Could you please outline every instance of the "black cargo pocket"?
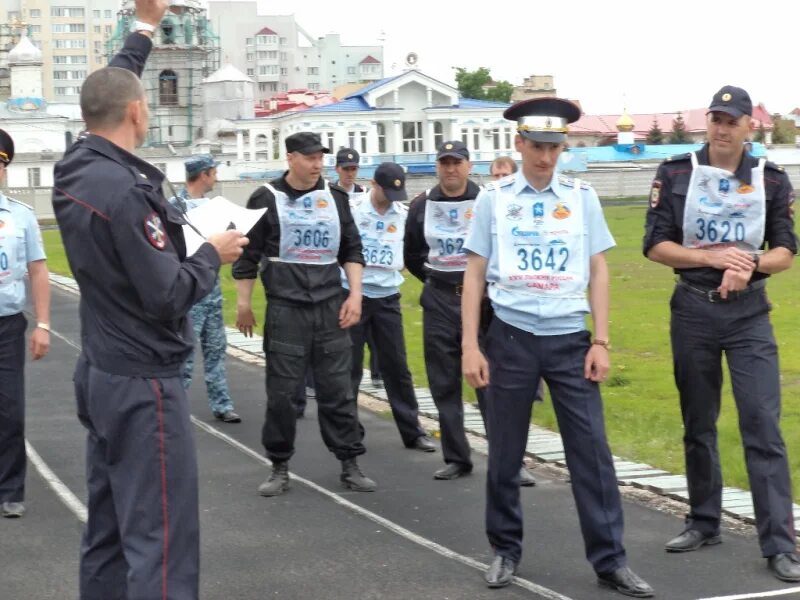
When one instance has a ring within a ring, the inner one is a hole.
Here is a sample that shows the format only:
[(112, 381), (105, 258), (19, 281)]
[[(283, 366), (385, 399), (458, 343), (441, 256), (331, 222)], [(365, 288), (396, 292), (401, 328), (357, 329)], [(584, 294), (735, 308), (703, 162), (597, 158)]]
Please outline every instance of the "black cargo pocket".
[(346, 333), (346, 334), (339, 338), (328, 342), (322, 345), (323, 352), (326, 354), (333, 354), (347, 350), (352, 349), (352, 341), (350, 335)]
[(274, 340), (268, 341), (267, 364), (267, 368), (270, 373), (278, 377), (293, 378), (303, 377), (305, 368), (304, 363), (305, 350), (303, 346)]

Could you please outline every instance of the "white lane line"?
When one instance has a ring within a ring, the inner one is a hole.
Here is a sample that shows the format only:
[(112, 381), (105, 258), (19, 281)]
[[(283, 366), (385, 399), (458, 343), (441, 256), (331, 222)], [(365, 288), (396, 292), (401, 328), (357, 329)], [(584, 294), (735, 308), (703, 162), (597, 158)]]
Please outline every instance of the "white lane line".
[(699, 600), (745, 600), (776, 597), (781, 596), (800, 594), (800, 587), (786, 589), (762, 592), (750, 593), (744, 594), (704, 598)]
[[(323, 487), (309, 480), (292, 473), (292, 479), (327, 497), (342, 506), (421, 546), (442, 556), (456, 561), (483, 572), (487, 569), (488, 565), (461, 554), (413, 532), (369, 510), (362, 507)], [(272, 465), (269, 460), (247, 446), (201, 420), (191, 415), (191, 420), (198, 428), (230, 445), (244, 454), (265, 465)], [(549, 600), (571, 600), (570, 598), (559, 593), (520, 577), (515, 577), (513, 583), (520, 587), (533, 592)]]
[(63, 335), (56, 331), (50, 328), (50, 333), (78, 351), (80, 354), (81, 350), (81, 347)]
[(74, 493), (66, 486), (48, 466), (30, 443), (26, 440), (25, 445), (28, 458), (49, 486), (53, 489), (56, 494), (77, 518), (84, 524), (87, 520), (87, 509)]

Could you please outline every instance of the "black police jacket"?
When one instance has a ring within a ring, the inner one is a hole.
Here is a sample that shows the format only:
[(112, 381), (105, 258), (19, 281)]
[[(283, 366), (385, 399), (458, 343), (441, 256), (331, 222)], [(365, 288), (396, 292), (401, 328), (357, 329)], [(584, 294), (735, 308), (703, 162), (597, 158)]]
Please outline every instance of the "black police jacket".
[[(679, 244), (683, 242), (683, 222), (685, 203), (692, 170), (690, 154), (684, 154), (670, 158), (659, 166), (652, 186), (650, 206), (647, 213), (643, 252), (646, 256), (651, 248), (660, 242), (669, 241)], [(783, 246), (796, 255), (797, 251), (797, 239), (794, 233), (792, 205), (794, 201), (794, 193), (790, 181), (783, 168), (767, 160), (764, 172), (766, 201), (765, 242), (769, 249)], [(709, 267), (673, 270), (688, 282), (707, 289), (716, 289), (722, 281), (723, 271)], [(735, 174), (736, 178), (745, 183), (751, 183), (752, 169), (757, 166), (759, 160), (746, 152)], [(709, 165), (707, 143), (697, 154), (699, 165)], [(751, 281), (767, 278), (768, 274), (755, 272)]]
[[(90, 364), (109, 373), (129, 376), (152, 377), (178, 375), (193, 346), (192, 328), (186, 316), (190, 308), (213, 289), (220, 263), (216, 250), (207, 242), (187, 260), (182, 227), (184, 221), (180, 213), (166, 201), (161, 189), (163, 175), (151, 165), (104, 138), (84, 133), (56, 165), (54, 173), (53, 206), (71, 269), (81, 290), (80, 311), (83, 352)], [(130, 34), (122, 51), (110, 64), (141, 73), (151, 42), (146, 36)]]
[(429, 248), (424, 233), (424, 221), (427, 200), (455, 202), (457, 201), (474, 200), (482, 189), (470, 179), (464, 194), (456, 197), (444, 196), (439, 185), (432, 187), (428, 195), (424, 191), (413, 199), (409, 207), (404, 238), (404, 262), (406, 267), (415, 277), (424, 282), (430, 277), (455, 285), (461, 285), (463, 281), (463, 271), (447, 272), (433, 271), (424, 265), (428, 259)]
[[(280, 229), (274, 194), (263, 185), (253, 192), (247, 202), (247, 208), (267, 208), (266, 212), (248, 233), (249, 243), (242, 255), (233, 265), (233, 279), (255, 279), (261, 266), (261, 279), (269, 300), (292, 304), (315, 303), (329, 299), (342, 292), (339, 264), (352, 263), (364, 264), (360, 234), (351, 214), (348, 194), (336, 185), (330, 185), (330, 190), (335, 202), (340, 221), (341, 235), (338, 257), (338, 264), (314, 265), (265, 260), (279, 255)], [(291, 198), (298, 198), (312, 190), (295, 190), (285, 181), (285, 174), (269, 183), (275, 188), (285, 193)], [(324, 189), (324, 179), (320, 178), (313, 189)]]

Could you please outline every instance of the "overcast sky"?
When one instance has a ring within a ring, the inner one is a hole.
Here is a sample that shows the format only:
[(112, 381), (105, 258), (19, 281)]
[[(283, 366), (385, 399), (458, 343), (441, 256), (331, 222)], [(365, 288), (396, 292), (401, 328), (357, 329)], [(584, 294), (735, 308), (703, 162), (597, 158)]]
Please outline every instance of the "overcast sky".
[(454, 67), (489, 67), (494, 78), (520, 84), (527, 74), (554, 75), (558, 95), (579, 100), (587, 113), (620, 113), (624, 104), (630, 112), (667, 112), (707, 106), (714, 92), (725, 83), (747, 88), (755, 104), (762, 101), (770, 112), (785, 113), (800, 105), (800, 34), (800, 3), (796, 0), (763, 0), (745, 3), (738, 0), (677, 0), (657, 2), (650, 0), (531, 0), (503, 1), (402, 0), (393, 2), (377, 0), (257, 0), (262, 14), (294, 14), (299, 24), (314, 37), (337, 31), (346, 45), (376, 45), (383, 31), (386, 75), (390, 75), (393, 62), (402, 70), (405, 56), (412, 51), (419, 55), (418, 69), (446, 83), (454, 84)]

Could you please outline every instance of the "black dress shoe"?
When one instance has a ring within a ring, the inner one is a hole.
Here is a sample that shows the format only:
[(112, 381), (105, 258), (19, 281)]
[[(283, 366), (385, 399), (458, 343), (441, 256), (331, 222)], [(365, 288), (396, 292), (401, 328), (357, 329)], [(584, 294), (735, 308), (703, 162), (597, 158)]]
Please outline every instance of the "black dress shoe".
[(537, 480), (529, 470), (523, 466), (520, 470), (520, 486), (525, 487), (533, 487), (537, 485)]
[(667, 552), (687, 552), (696, 550), (705, 545), (716, 545), (721, 543), (721, 538), (719, 534), (708, 535), (694, 529), (689, 529), (666, 543), (665, 548)]
[(428, 436), (423, 435), (416, 438), (408, 448), (418, 450), (424, 452), (435, 452), (436, 446), (432, 442)]
[(446, 466), (436, 471), (433, 477), (437, 480), (452, 480), (471, 473), (472, 468), (458, 463), (448, 463)]
[(232, 410), (229, 410), (224, 412), (214, 412), (214, 416), (216, 419), (226, 423), (240, 423), (242, 419), (239, 415)]
[(778, 579), (787, 582), (800, 582), (800, 559), (795, 553), (781, 553), (768, 558), (768, 567)]
[(654, 592), (651, 586), (638, 576), (628, 567), (622, 567), (612, 572), (603, 574), (597, 573), (598, 583), (601, 587), (605, 587), (613, 589), (624, 595), (633, 597), (646, 598), (654, 596)]
[(517, 563), (510, 559), (499, 555), (494, 558), (485, 575), (485, 580), (489, 588), (500, 588), (509, 585), (513, 579), (517, 569)]

